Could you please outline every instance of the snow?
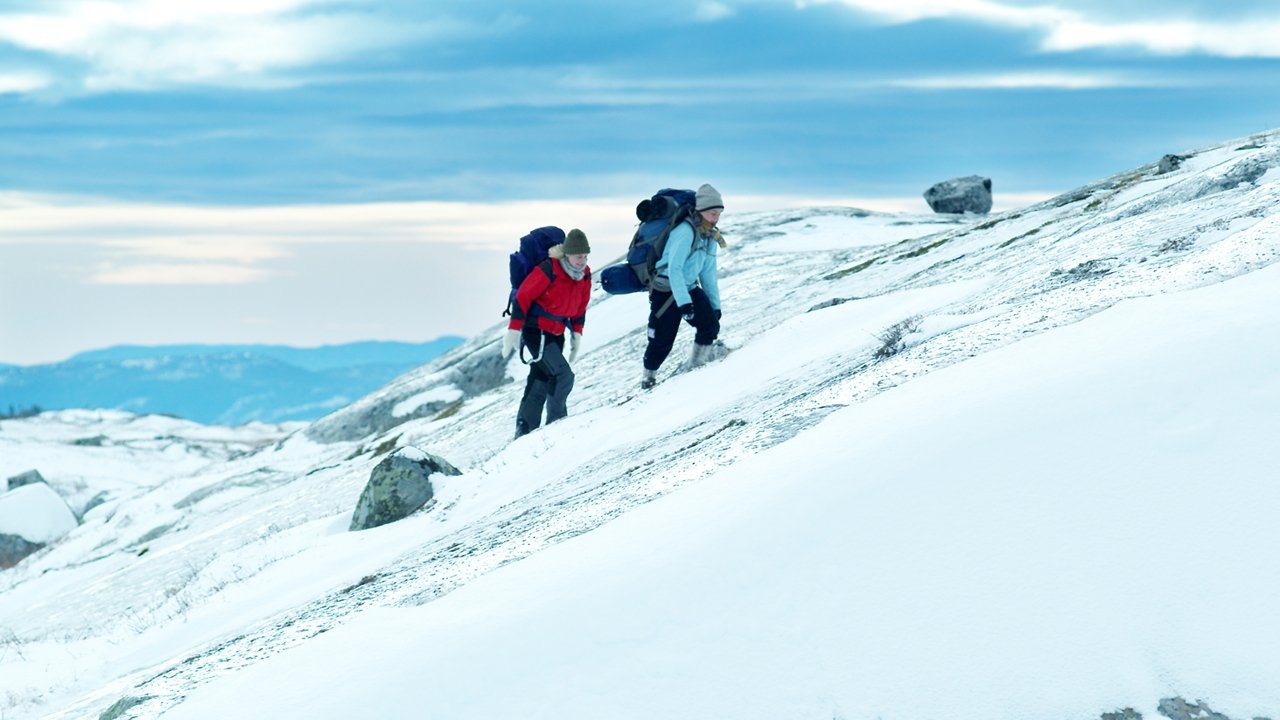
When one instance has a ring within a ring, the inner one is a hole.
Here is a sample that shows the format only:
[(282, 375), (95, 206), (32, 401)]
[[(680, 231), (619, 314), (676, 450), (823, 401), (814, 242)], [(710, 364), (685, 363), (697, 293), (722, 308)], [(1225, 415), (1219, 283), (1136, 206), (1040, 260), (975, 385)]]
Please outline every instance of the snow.
[[(804, 434), (688, 488), (420, 607), (371, 612), (309, 643), (198, 690), (166, 718), (408, 716), (527, 717), (540, 708), (559, 718), (1087, 717), (1124, 705), (1173, 693), (1212, 698), (1215, 710), (1241, 714), (1280, 706), (1280, 629), (1270, 605), (1280, 587), (1280, 560), (1259, 548), (1272, 538), (1280, 493), (1265, 448), (1280, 404), (1280, 372), (1266, 358), (1280, 343), (1280, 320), (1270, 309), (1280, 286), (1280, 267), (1215, 287), (1125, 303), (1079, 324), (983, 355), (845, 409)], [(727, 364), (706, 374), (734, 374)]]
[(398, 449), (395, 454), (408, 460), (413, 461), (420, 462), (428, 460), (428, 455), (419, 448), (409, 447)]
[(62, 498), (46, 484), (37, 482), (19, 487), (0, 494), (0, 534), (15, 535), (34, 543), (46, 544), (64, 536), (77, 526), (77, 520)]
[[(1164, 177), (1143, 168), (1039, 205), (988, 218), (883, 215), (835, 208), (725, 216), (729, 247), (721, 257), (726, 358), (692, 373), (676, 372), (691, 339), (686, 327), (654, 390), (638, 393), (645, 296), (593, 297), (568, 418), (511, 442), (511, 427), (526, 369), (512, 360), (507, 384), (470, 396), (452, 381), (455, 367), (498, 350), (502, 326), (307, 429), (386, 410), (403, 422), (357, 439), (320, 443), (295, 427), (206, 428), (167, 418), (70, 412), (0, 422), (0, 476), (38, 467), (56, 489), (111, 495), (70, 534), (0, 575), (0, 717), (91, 718), (124, 696), (147, 698), (122, 717), (649, 718), (1090, 718), (1129, 706), (1153, 718), (1160, 698), (1181, 696), (1238, 719), (1275, 714), (1280, 706), (1280, 625), (1271, 618), (1280, 583), (1275, 512), (1280, 496), (1267, 452), (1280, 401), (1280, 318), (1272, 311), (1280, 294), (1280, 188), (1272, 175), (1206, 196), (1200, 189), (1278, 142), (1268, 135), (1257, 152), (1210, 147)], [(370, 470), (389, 453), (442, 456), (464, 474), (432, 477), (436, 504), (400, 522), (357, 533), (345, 532)], [(888, 326), (915, 319), (896, 355), (878, 359)], [(424, 402), (461, 402), (449, 418), (406, 418)]]
[(796, 219), (778, 224), (775, 229), (776, 235), (764, 239), (752, 248), (757, 252), (824, 250), (885, 245), (952, 229), (965, 221), (944, 216), (927, 216), (919, 219), (880, 214), (864, 217), (840, 214), (817, 217), (798, 211)]

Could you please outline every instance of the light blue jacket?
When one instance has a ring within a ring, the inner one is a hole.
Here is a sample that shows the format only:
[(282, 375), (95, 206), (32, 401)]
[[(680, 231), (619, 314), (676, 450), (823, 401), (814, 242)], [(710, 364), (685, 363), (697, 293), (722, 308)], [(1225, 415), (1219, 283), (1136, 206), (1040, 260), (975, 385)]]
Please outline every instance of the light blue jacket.
[(667, 280), (677, 306), (691, 304), (690, 290), (700, 285), (708, 297), (713, 309), (721, 309), (718, 285), (717, 256), (719, 245), (712, 237), (695, 237), (696, 233), (690, 222), (680, 222), (669, 234), (663, 255), (655, 265), (655, 270), (658, 276)]

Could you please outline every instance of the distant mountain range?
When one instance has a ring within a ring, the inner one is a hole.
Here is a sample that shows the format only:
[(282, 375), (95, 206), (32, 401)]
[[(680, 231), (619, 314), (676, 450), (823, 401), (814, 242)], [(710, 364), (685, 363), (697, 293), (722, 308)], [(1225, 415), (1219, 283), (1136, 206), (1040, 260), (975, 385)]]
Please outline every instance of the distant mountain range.
[(60, 363), (29, 366), (0, 365), (0, 412), (20, 412), (34, 406), (47, 410), (82, 408), (119, 409), (141, 414), (169, 414), (208, 424), (237, 425), (251, 421), (276, 422), (317, 419), (382, 386), (395, 377), (462, 343), (461, 337), (447, 336), (423, 343), (372, 341), (308, 348), (273, 345), (210, 345), (118, 346), (80, 353)]

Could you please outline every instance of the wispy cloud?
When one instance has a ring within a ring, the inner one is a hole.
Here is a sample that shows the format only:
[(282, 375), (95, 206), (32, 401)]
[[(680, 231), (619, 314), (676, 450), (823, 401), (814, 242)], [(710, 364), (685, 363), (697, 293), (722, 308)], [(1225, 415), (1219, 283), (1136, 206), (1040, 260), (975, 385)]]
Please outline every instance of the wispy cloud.
[(103, 265), (97, 268), (89, 279), (91, 284), (112, 285), (238, 285), (264, 280), (270, 275), (266, 270), (249, 266), (211, 263), (205, 264), (190, 263), (186, 264), (145, 264), (122, 266)]
[(1118, 74), (1086, 72), (1016, 72), (987, 74), (926, 76), (882, 81), (882, 86), (930, 90), (1007, 89), (1011, 90), (1042, 89), (1084, 90), (1109, 88), (1148, 87), (1173, 84), (1166, 80), (1154, 80)]
[(289, 254), (272, 237), (248, 238), (232, 235), (221, 235), (205, 236), (193, 234), (177, 238), (157, 237), (103, 241), (102, 246), (116, 251), (119, 255), (152, 258), (161, 258), (190, 261), (231, 261), (242, 264), (250, 264), (285, 257)]
[(167, 2), (163, 0), (88, 0), (54, 4), (37, 11), (0, 13), (0, 42), (57, 59), (75, 61), (81, 74), (69, 83), (79, 90), (146, 89), (186, 84), (233, 85), (292, 84), (299, 80), (280, 73), (319, 63), (346, 59), (370, 51), (390, 47), (439, 32), (423, 24), (380, 17), (336, 0), (266, 0), (248, 3), (243, 0)]
[(694, 12), (694, 19), (701, 22), (716, 22), (731, 17), (735, 14), (735, 10), (724, 3), (713, 0), (708, 0), (699, 3)]
[[(614, 107), (648, 105), (691, 106), (714, 102), (738, 103), (755, 98), (764, 98), (770, 102), (797, 101), (892, 88), (930, 90), (957, 89), (1089, 89), (1187, 86), (1201, 81), (1195, 78), (1171, 78), (1150, 73), (1069, 69), (959, 74), (924, 74), (910, 77), (876, 76), (892, 69), (868, 70), (857, 74), (817, 71), (806, 74), (804, 83), (797, 83), (793, 74), (758, 72), (736, 76), (660, 77), (613, 73), (604, 68), (569, 67), (550, 70), (477, 71), (461, 74), (453, 79), (464, 78), (465, 90), (432, 96), (439, 109), (470, 110), (490, 110), (501, 107), (549, 107), (591, 104)], [(424, 77), (423, 83), (441, 81)]]
[(1280, 57), (1280, 19), (1223, 20), (1220, 15), (1202, 20), (1169, 16), (1137, 22), (1109, 19), (1051, 5), (1023, 6), (987, 0), (803, 0), (802, 4), (841, 4), (889, 23), (906, 23), (929, 19), (963, 20), (1035, 32), (1041, 34), (1041, 49), (1048, 53), (1107, 48), (1135, 48), (1152, 54), (1175, 55), (1201, 54), (1225, 57)]
[(634, 199), (494, 203), (422, 202), (256, 207), (209, 207), (161, 205), (102, 204), (53, 197), (0, 193), (0, 247), (66, 245), (100, 261), (87, 263), (83, 283), (121, 285), (221, 285), (266, 282), (286, 270), (290, 258), (324, 244), (363, 247), (401, 243), (447, 245), (487, 251), (510, 248), (531, 227), (567, 223), (586, 229), (603, 254), (620, 253), (632, 230)]
[(1139, 47), (1153, 53), (1171, 55), (1182, 55), (1195, 53), (1234, 58), (1253, 57), (1280, 58), (1280, 20), (1257, 22), (1202, 22), (1176, 21), (1108, 24), (1095, 22), (1064, 23), (1050, 28), (1043, 44), (1044, 49), (1051, 51), (1069, 51), (1094, 48), (1121, 47)]
[(1048, 6), (1022, 7), (984, 0), (803, 0), (800, 4), (842, 4), (877, 17), (891, 23), (904, 23), (937, 18), (965, 19), (1007, 26), (1032, 28), (1048, 26), (1076, 18), (1077, 13)]
[(29, 93), (49, 86), (51, 82), (49, 77), (40, 73), (6, 72), (0, 72), (0, 94), (18, 94)]

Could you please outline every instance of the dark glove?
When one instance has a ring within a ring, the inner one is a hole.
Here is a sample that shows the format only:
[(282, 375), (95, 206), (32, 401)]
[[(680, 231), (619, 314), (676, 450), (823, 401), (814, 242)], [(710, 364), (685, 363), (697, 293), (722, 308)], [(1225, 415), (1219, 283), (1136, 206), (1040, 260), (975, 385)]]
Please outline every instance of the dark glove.
[(679, 306), (678, 310), (686, 321), (693, 326), (695, 316), (694, 307), (691, 303)]
[(717, 321), (718, 321), (722, 318), (722, 313), (721, 309), (717, 308), (714, 310), (714, 314)]

